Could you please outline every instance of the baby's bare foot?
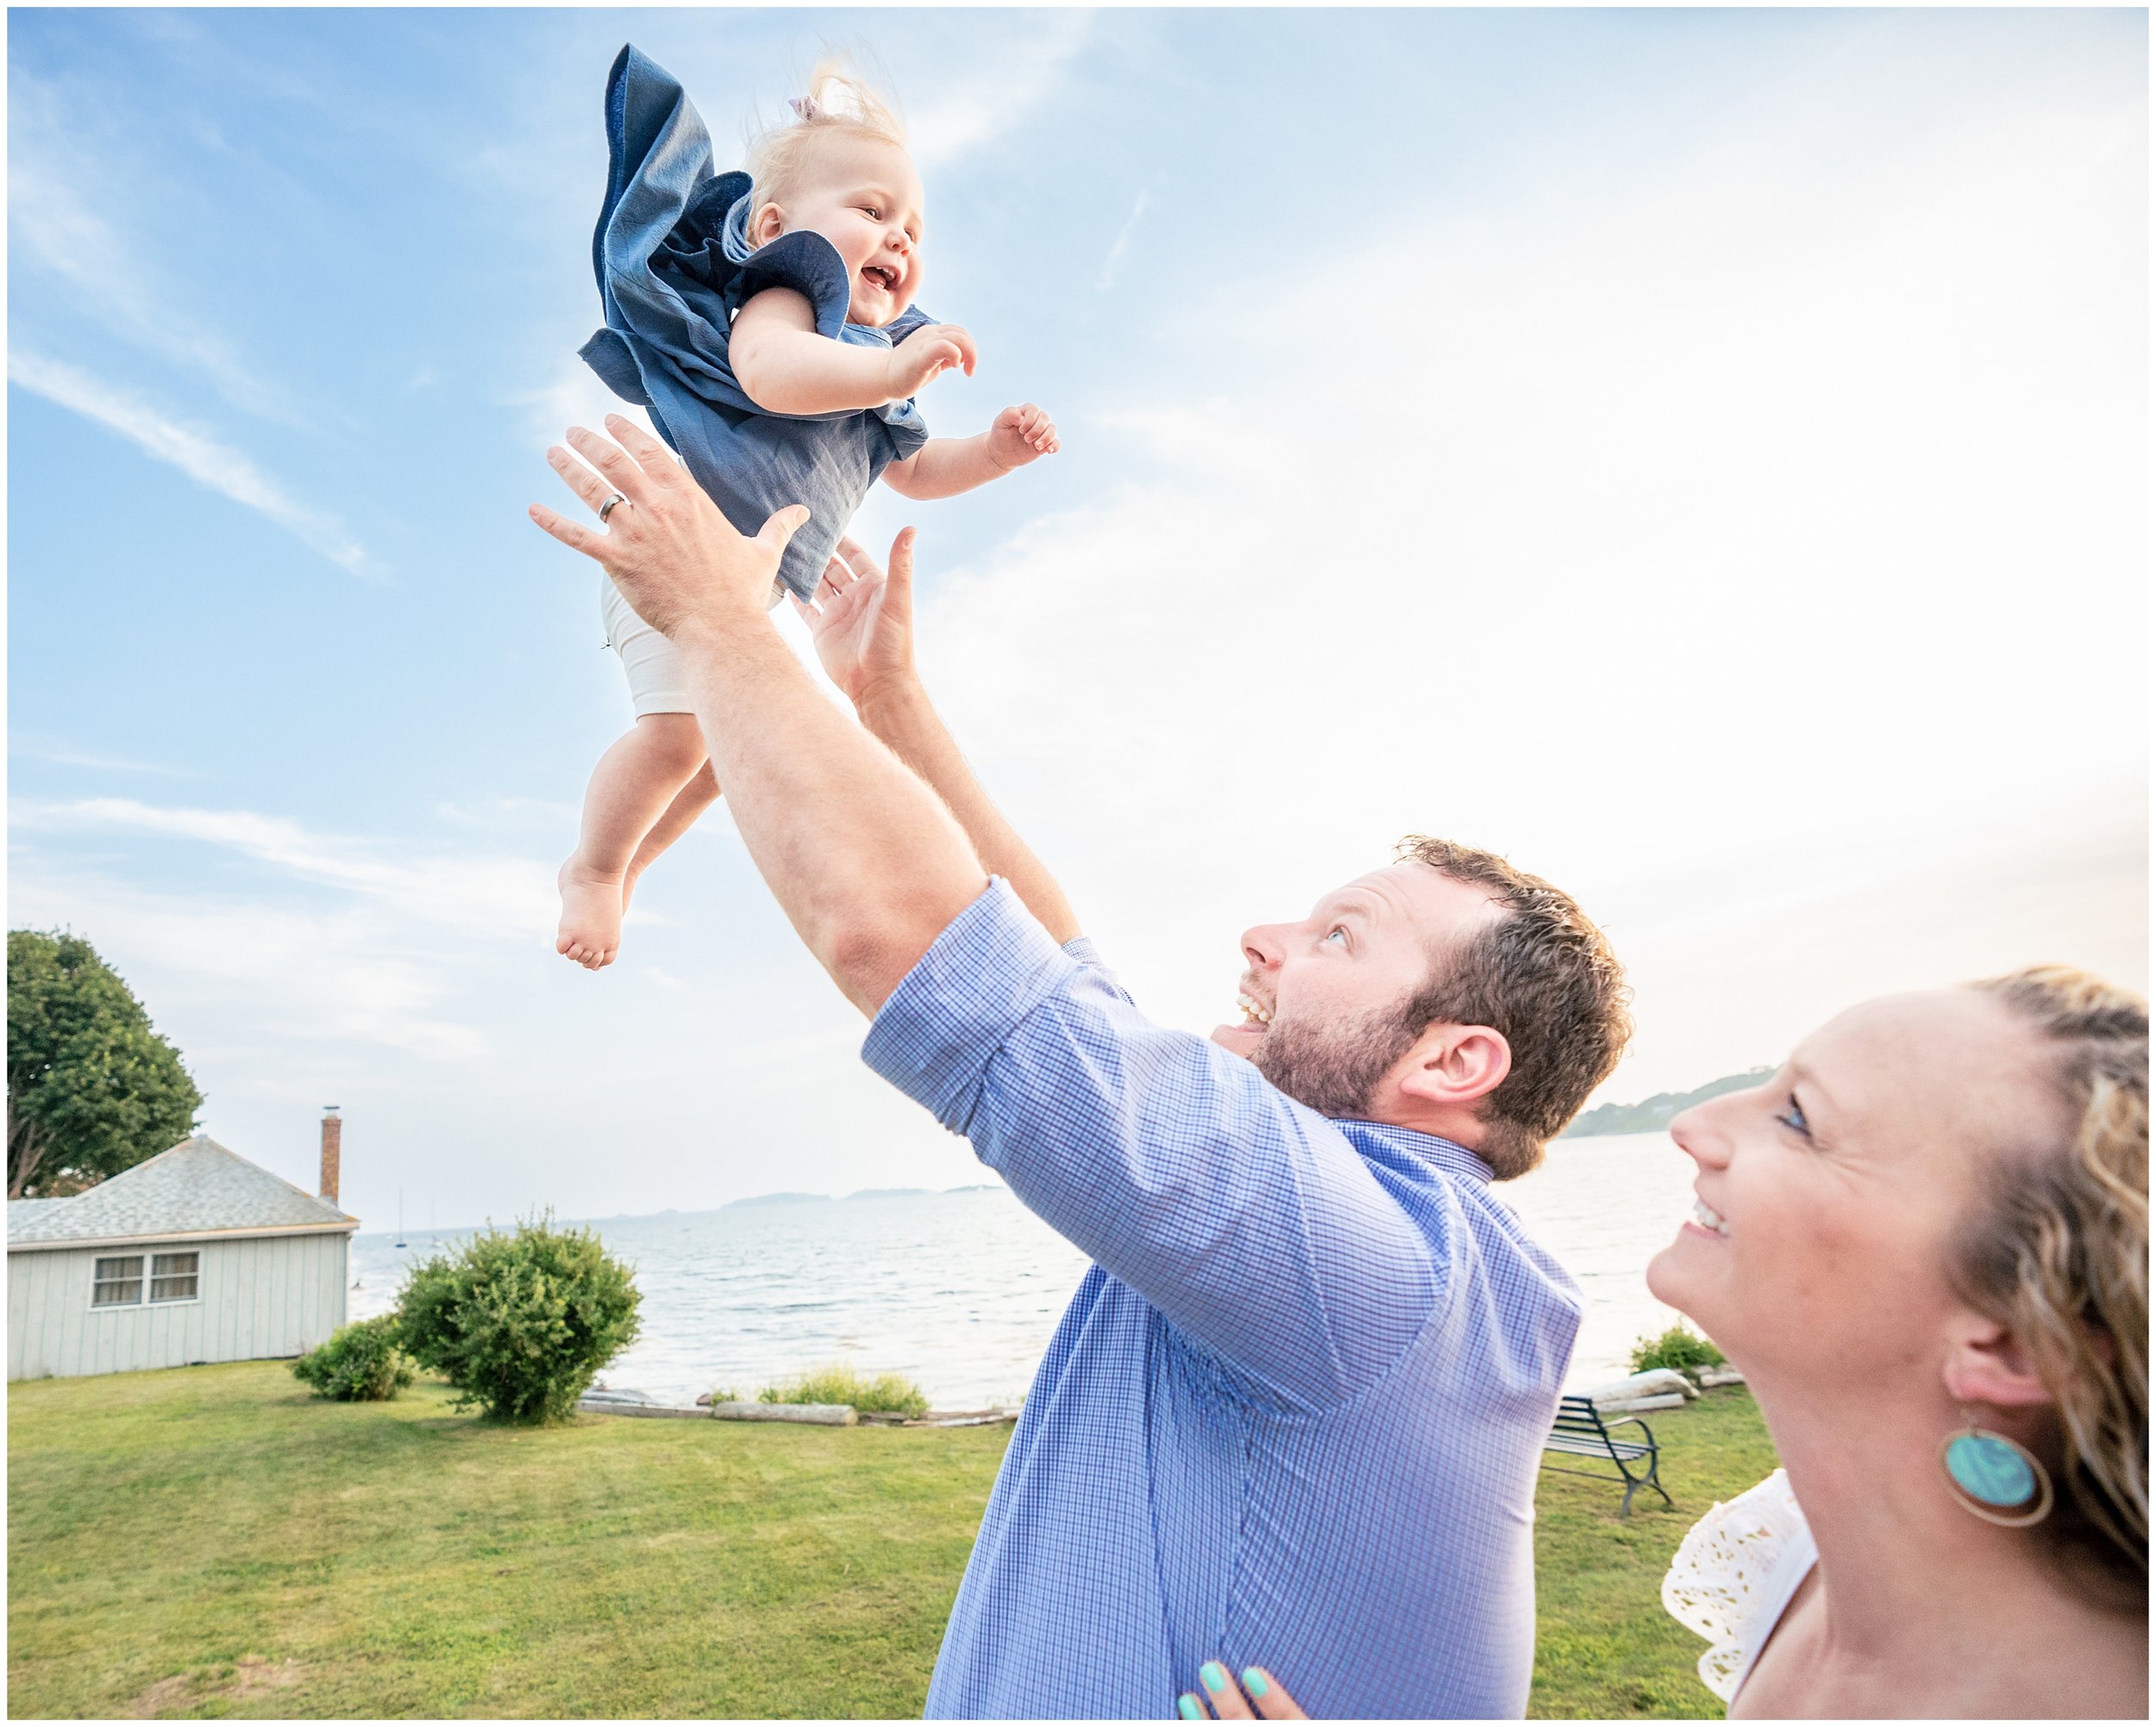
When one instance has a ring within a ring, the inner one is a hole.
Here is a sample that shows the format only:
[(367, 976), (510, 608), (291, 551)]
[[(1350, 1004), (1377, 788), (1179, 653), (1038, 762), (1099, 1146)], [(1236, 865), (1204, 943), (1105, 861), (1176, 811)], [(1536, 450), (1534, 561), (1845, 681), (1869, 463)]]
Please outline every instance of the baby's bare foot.
[(556, 944), (558, 953), (588, 969), (598, 970), (612, 962), (618, 949), (624, 909), (623, 884), (619, 879), (583, 867), (573, 855), (561, 867), (557, 879), (563, 904)]

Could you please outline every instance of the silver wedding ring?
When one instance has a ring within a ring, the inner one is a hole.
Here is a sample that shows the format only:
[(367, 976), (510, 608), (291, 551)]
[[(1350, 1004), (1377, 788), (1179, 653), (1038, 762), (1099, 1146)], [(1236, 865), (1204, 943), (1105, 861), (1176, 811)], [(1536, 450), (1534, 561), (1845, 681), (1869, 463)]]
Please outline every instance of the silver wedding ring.
[(605, 502), (598, 510), (598, 518), (603, 524), (606, 522), (611, 513), (615, 508), (628, 502), (624, 495), (617, 492)]

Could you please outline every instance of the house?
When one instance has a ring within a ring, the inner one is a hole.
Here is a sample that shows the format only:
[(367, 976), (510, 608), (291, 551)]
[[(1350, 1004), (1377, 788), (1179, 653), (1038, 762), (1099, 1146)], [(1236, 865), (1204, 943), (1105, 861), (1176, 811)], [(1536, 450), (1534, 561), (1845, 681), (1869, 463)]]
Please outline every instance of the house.
[(10, 1201), (7, 1206), (9, 1379), (75, 1376), (241, 1360), (298, 1356), (345, 1323), (350, 1241), (360, 1223), (336, 1207), (342, 1125), (334, 1108), (323, 1121), (320, 1195), (310, 1195), (205, 1136), (197, 1136), (74, 1197)]

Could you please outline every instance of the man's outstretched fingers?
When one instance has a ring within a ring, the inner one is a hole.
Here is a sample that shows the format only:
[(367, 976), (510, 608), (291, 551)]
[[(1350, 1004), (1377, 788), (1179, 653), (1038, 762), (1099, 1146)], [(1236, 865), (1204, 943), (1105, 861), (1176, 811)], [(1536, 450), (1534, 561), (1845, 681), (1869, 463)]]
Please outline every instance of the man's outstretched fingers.
[(894, 538), (889, 556), (888, 578), (894, 590), (901, 595), (908, 591), (912, 577), (913, 554), (918, 529), (909, 524), (900, 529)]
[(556, 445), (548, 448), (545, 459), (572, 490), (588, 504), (597, 510), (613, 491), (613, 488), (561, 446)]
[(605, 420), (609, 432), (630, 454), (655, 484), (671, 484), (682, 477), (680, 466), (664, 444), (631, 420), (617, 413), (610, 413)]
[(605, 537), (580, 524), (567, 520), (545, 506), (536, 504), (529, 507), (528, 513), (536, 524), (564, 544), (597, 560), (603, 560), (605, 544)]
[(805, 505), (793, 504), (783, 507), (768, 517), (755, 538), (782, 554), (793, 535), (810, 518), (811, 511)]
[(566, 441), (633, 504), (649, 497), (649, 483), (642, 467), (619, 446), (582, 427), (571, 427), (566, 435)]

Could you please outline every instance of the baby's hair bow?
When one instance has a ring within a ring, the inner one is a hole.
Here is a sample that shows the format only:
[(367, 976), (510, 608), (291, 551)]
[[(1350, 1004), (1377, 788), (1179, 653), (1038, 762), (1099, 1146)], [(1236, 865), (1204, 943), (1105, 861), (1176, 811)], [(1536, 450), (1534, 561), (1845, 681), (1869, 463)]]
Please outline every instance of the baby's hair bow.
[(823, 110), (812, 97), (789, 98), (789, 106), (800, 122), (805, 122), (816, 121), (823, 116)]

